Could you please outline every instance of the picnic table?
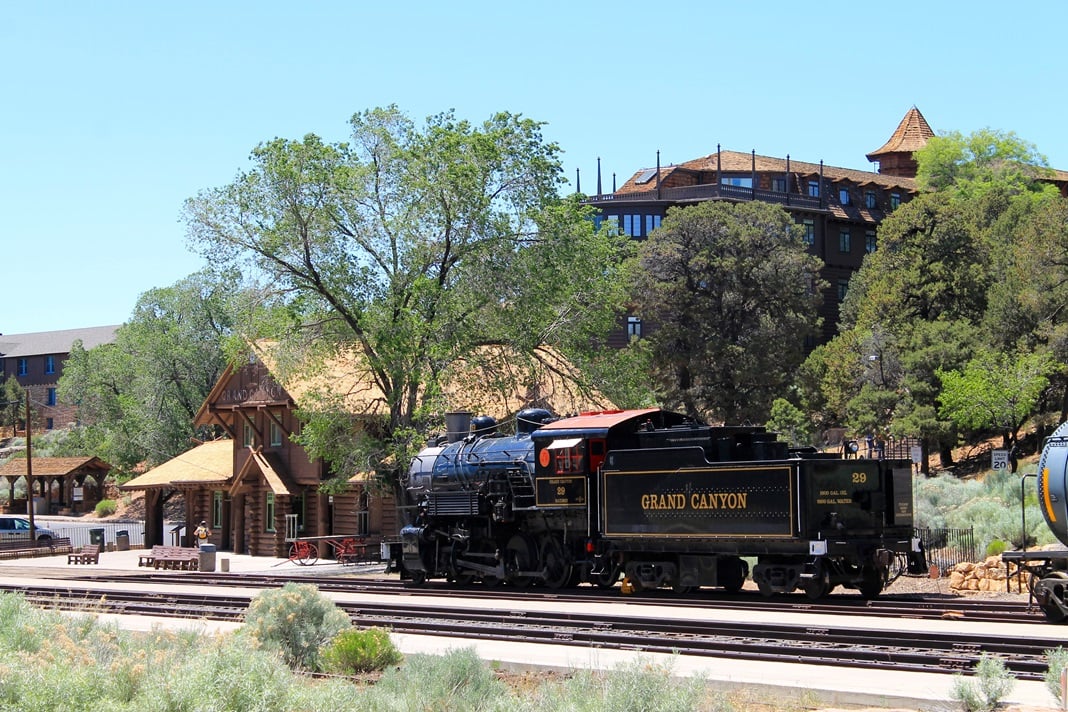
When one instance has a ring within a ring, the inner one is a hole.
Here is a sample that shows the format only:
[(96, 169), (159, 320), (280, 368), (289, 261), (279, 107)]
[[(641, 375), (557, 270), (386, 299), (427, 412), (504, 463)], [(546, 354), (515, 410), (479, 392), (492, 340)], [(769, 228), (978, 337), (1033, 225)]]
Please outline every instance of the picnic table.
[(321, 556), (323, 546), (330, 547), (334, 559), (343, 564), (353, 563), (366, 558), (367, 543), (365, 537), (352, 535), (329, 535), (287, 538), (286, 542), (291, 544), (289, 554), (289, 560), (301, 565), (314, 565)]

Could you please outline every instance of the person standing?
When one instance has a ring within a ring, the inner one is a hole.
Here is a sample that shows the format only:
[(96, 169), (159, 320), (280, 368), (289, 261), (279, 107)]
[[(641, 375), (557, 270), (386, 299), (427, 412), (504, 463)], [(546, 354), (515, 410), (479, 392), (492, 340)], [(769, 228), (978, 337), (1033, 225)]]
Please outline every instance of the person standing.
[(194, 532), (194, 545), (198, 548), (210, 538), (210, 530), (207, 525), (206, 521), (201, 521), (199, 525)]

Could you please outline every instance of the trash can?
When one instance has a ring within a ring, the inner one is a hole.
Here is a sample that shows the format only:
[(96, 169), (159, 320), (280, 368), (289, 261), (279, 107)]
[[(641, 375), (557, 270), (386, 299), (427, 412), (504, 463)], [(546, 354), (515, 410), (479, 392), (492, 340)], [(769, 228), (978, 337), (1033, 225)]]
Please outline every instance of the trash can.
[(115, 537), (116, 549), (119, 551), (126, 551), (130, 549), (130, 545), (129, 532), (126, 530), (116, 530)]
[(198, 569), (202, 572), (214, 572), (216, 563), (216, 546), (212, 544), (204, 543), (199, 546), (199, 554)]
[(104, 544), (104, 528), (94, 528), (89, 530), (90, 544), (97, 545), (103, 548)]

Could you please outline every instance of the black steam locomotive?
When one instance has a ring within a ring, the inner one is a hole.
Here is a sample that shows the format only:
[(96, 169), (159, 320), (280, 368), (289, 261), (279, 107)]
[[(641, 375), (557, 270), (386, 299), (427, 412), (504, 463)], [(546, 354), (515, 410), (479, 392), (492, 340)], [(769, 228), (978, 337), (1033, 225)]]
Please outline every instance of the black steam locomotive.
[[(911, 468), (909, 461), (864, 459), (789, 447), (762, 427), (712, 427), (661, 409), (598, 412), (554, 421), (546, 410), (522, 410), (515, 435), (498, 434), (493, 420), (481, 415), (461, 437), (426, 448), (414, 459), (404, 482), (414, 515), (390, 554), (402, 575), (417, 583), (436, 577), (462, 583), (539, 585), (554, 589), (586, 582), (609, 588), (621, 579), (624, 592), (665, 587), (682, 592), (705, 586), (738, 591), (750, 574), (764, 596), (801, 589), (812, 598), (821, 597), (839, 585), (859, 590), (867, 599), (879, 595), (894, 570), (907, 563), (913, 571), (926, 570), (922, 551), (913, 534)], [(748, 559), (758, 562), (750, 573)]]

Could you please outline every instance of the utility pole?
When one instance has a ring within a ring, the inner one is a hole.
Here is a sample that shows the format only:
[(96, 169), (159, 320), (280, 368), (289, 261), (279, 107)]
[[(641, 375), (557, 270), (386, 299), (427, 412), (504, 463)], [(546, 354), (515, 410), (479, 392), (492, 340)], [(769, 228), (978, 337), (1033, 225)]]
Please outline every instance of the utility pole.
[(28, 517), (30, 529), (30, 538), (31, 542), (36, 542), (35, 511), (32, 466), (32, 449), (31, 438), (32, 426), (30, 408), (30, 395), (28, 387), (25, 392), (26, 422), (26, 473), (27, 483)]

